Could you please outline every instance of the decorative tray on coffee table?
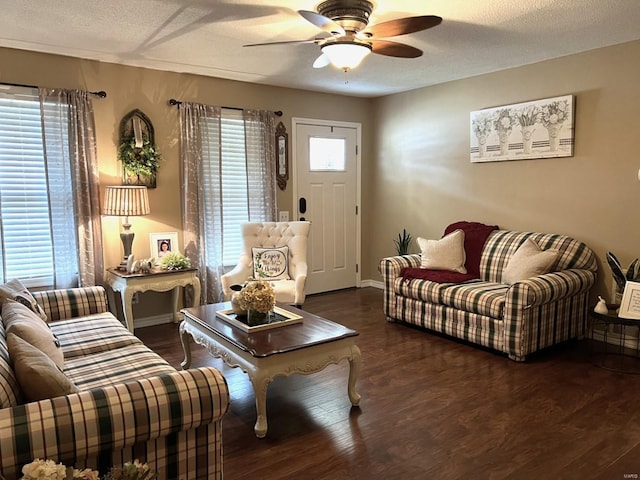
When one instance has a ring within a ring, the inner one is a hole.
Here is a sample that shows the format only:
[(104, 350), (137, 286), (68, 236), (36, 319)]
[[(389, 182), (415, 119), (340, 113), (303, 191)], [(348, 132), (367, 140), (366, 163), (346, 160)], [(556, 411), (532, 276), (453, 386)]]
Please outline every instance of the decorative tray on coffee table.
[(251, 326), (247, 324), (247, 316), (234, 313), (232, 309), (228, 309), (217, 311), (216, 314), (219, 318), (233, 326), (239, 328), (248, 333), (296, 324), (302, 322), (302, 316), (284, 309), (276, 306), (263, 323)]

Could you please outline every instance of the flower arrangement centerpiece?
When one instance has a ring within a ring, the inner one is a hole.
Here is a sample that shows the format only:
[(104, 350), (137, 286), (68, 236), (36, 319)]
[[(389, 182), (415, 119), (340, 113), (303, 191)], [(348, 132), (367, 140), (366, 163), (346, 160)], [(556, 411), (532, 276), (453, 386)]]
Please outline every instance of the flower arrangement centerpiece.
[(270, 282), (262, 280), (249, 281), (235, 296), (235, 300), (240, 310), (247, 312), (246, 316), (248, 325), (253, 325), (265, 322), (268, 318), (269, 314), (273, 309), (275, 305), (275, 292)]
[(169, 270), (180, 270), (192, 267), (189, 258), (179, 253), (167, 253), (160, 261), (160, 265), (162, 269)]
[(513, 112), (508, 108), (498, 109), (494, 122), (494, 127), (498, 135), (500, 143), (500, 155), (508, 155), (508, 140), (513, 128), (517, 122)]
[(22, 467), (22, 475), (21, 480), (153, 480), (157, 478), (157, 474), (151, 470), (147, 463), (142, 463), (137, 460), (125, 463), (122, 467), (112, 467), (102, 478), (97, 471), (90, 469), (76, 469), (72, 467), (67, 467), (61, 463), (57, 464), (53, 460), (37, 459)]

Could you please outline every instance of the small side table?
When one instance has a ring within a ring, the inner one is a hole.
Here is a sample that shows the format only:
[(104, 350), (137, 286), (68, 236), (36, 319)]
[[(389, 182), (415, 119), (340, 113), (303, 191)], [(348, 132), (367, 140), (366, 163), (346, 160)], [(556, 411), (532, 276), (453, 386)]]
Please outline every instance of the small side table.
[(607, 304), (609, 310), (607, 314), (601, 314), (594, 311), (592, 306), (589, 314), (591, 318), (589, 333), (589, 353), (593, 363), (602, 368), (622, 373), (640, 374), (640, 320), (630, 319), (618, 317), (617, 312), (619, 305)]
[(134, 333), (134, 320), (132, 310), (132, 303), (133, 295), (137, 292), (151, 291), (164, 292), (172, 290), (173, 317), (176, 322), (181, 320), (178, 310), (178, 287), (192, 286), (194, 291), (193, 304), (195, 308), (199, 303), (201, 289), (200, 282), (197, 276), (197, 268), (191, 268), (180, 270), (154, 270), (150, 273), (136, 273), (132, 274), (110, 267), (106, 272), (106, 282), (114, 292), (120, 292), (124, 317), (127, 328)]

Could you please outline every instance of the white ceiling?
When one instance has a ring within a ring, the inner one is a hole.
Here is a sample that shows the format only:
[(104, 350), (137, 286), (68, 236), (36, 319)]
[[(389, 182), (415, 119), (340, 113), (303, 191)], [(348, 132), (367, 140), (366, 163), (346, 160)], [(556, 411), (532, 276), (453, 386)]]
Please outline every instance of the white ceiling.
[(321, 31), (301, 17), (296, 10), (315, 10), (320, 0), (96, 0), (3, 0), (0, 10), (0, 46), (37, 51), (156, 69), (197, 74), (271, 85), (370, 97), (400, 92), (633, 40), (640, 39), (640, 0), (373, 0), (375, 7), (369, 23), (373, 24), (412, 15), (437, 15), (443, 18), (442, 24), (426, 31), (391, 38), (423, 50), (425, 55), (416, 59), (403, 59), (370, 54), (356, 70), (346, 74), (330, 66), (323, 69), (311, 68), (320, 51), (316, 44), (296, 44), (243, 48), (242, 44), (314, 38)]

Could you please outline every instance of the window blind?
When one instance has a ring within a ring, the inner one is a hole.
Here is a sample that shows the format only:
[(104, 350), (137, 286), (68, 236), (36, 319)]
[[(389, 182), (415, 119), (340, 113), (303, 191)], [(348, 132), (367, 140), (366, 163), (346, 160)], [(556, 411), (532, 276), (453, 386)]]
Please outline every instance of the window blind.
[[(49, 196), (47, 185), (47, 171), (44, 158), (40, 104), (37, 90), (32, 88), (3, 86), (0, 90), (0, 239), (1, 247), (0, 252), (2, 263), (0, 273), (3, 282), (13, 278), (20, 278), (27, 287), (48, 286), (53, 284), (53, 251), (50, 224)], [(57, 176), (59, 172), (51, 171), (50, 175)]]
[(223, 109), (221, 113), (221, 174), (223, 246), (222, 257), (224, 265), (235, 265), (241, 255), (243, 244), (240, 225), (249, 221), (248, 188), (248, 180), (245, 147), (245, 132), (243, 115), (241, 111)]

